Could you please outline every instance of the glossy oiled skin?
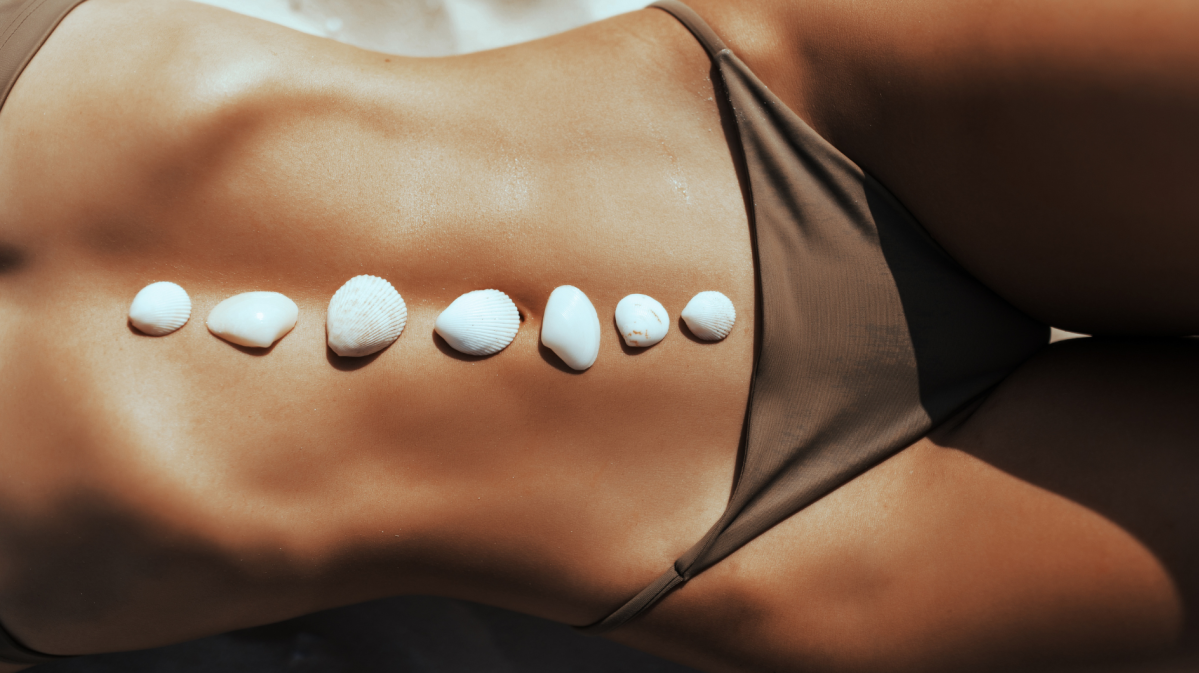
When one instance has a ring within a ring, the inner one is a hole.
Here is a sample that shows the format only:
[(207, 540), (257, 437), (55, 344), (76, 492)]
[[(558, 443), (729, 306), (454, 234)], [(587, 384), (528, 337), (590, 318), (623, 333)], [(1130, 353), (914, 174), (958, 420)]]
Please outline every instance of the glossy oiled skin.
[[(714, 521), (730, 485), (751, 369), (754, 298), (750, 242), (743, 200), (707, 78), (706, 57), (679, 35), (672, 51), (613, 26), (583, 52), (567, 37), (505, 54), (427, 61), (380, 56), (190, 3), (114, 3), (84, 3), (52, 37), (3, 110), (4, 240), (24, 257), (4, 280), (4, 428), (5, 549), (27, 549), (34, 529), (45, 539), (45, 554), (24, 551), (7, 560), (4, 622), (43, 650), (84, 652), (177, 639), (379, 595), (420, 591), (476, 597), (570, 622), (585, 623), (622, 598), (639, 571), (665, 567)], [(331, 357), (325, 346), (324, 308), (341, 283), (363, 272), (387, 278), (405, 296), (410, 316), (400, 341), (365, 362)], [(657, 348), (636, 355), (622, 352), (611, 314), (626, 293), (650, 293), (677, 315), (694, 292), (721, 289), (740, 307), (741, 325), (724, 343), (705, 346), (676, 331)], [(482, 287), (505, 290), (527, 317), (514, 343), (495, 357), (471, 362), (434, 338), (434, 319), (455, 297)], [(539, 347), (540, 314), (553, 287), (569, 283), (585, 290), (604, 319), (600, 359), (590, 371), (577, 375)], [(235, 347), (207, 333), (203, 320), (216, 302), (252, 289), (283, 292), (301, 307), (297, 328), (267, 352)], [(143, 284), (168, 279), (188, 289), (194, 304), (191, 322), (166, 339), (141, 336), (126, 326), (128, 303)], [(160, 570), (114, 578), (112, 566), (136, 565), (140, 555)], [(102, 559), (79, 571), (54, 566), (62, 555)], [(655, 16), (655, 31), (674, 35), (666, 16)], [(642, 66), (610, 68), (606, 64), (640, 58)], [(591, 76), (595, 88), (570, 86)], [(173, 617), (187, 603), (189, 620)]]
[[(426, 592), (483, 601), (576, 624), (595, 621), (666, 569), (719, 516), (731, 487), (752, 362), (755, 287), (746, 207), (703, 50), (673, 18), (652, 9), (504, 51), (424, 61), (369, 53), (200, 5), (151, 0), (89, 0), (68, 17), (28, 68), (0, 114), (0, 463), (0, 621), (31, 646), (52, 653), (81, 653), (157, 645), (385, 595)], [(1160, 410), (1145, 393), (1102, 418), (1145, 433), (1079, 435), (1094, 413), (1084, 405), (1049, 419), (1037, 415), (1073, 362), (1054, 349), (957, 429), (922, 441), (751, 543), (614, 637), (709, 670), (926, 670), (1045, 657), (1137, 652), (1175, 640), (1192, 586), (1189, 517), (1155, 537), (1119, 516), (1124, 509), (1061, 495), (984, 454), (997, 441), (1003, 456), (1084, 444), (1098, 456), (1175, 446), (1195, 428), (1145, 420)], [(1063, 111), (1019, 88), (1019, 71), (970, 72), (971, 26), (994, 26), (985, 7), (949, 12), (932, 1), (884, 7), (696, 2), (694, 6), (792, 108), (892, 188), (954, 255), (1017, 305), (1067, 328), (1199, 333), (1194, 293), (1162, 293), (1187, 277), (1197, 207), (1154, 182), (1166, 196), (1138, 199), (1103, 190), (1085, 249), (1065, 260), (1076, 281), (1044, 285), (1062, 266), (1048, 258), (1077, 237), (1079, 198), (1021, 187), (1022, 163), (994, 155), (1059, 136)], [(324, 308), (337, 287), (360, 272), (387, 277), (408, 301), (409, 323), (397, 344), (364, 362), (336, 358), (325, 349)], [(621, 348), (611, 315), (620, 297), (651, 294), (676, 317), (692, 294), (720, 289), (738, 306), (738, 326), (725, 342), (701, 345), (675, 325), (664, 342), (642, 353)], [(462, 359), (433, 337), (433, 319), (460, 293), (492, 286), (509, 293), (526, 319), (514, 343), (492, 359)], [(252, 289), (284, 292), (301, 306), (298, 327), (267, 353), (232, 346), (206, 333), (202, 319), (222, 298)], [(573, 374), (537, 343), (542, 309), (551, 289), (568, 283), (586, 291), (604, 321), (600, 357), (591, 371)], [(157, 279), (181, 283), (194, 300), (192, 322), (168, 338), (142, 337), (124, 318), (136, 290)], [(1196, 400), (1170, 373), (1196, 371), (1189, 351), (1128, 369), (1167, 402)], [(993, 119), (982, 133), (969, 126), (991, 96), (1023, 103), (1047, 121), (1040, 137)], [(1048, 152), (1030, 155), (1036, 170), (1054, 173), (1053, 161), (1097, 181), (1129, 174), (1123, 163)], [(1188, 92), (1186, 52), (1161, 39), (1162, 90)], [(1133, 248), (1118, 296), (1095, 287), (1088, 268)], [(1175, 180), (1195, 173), (1170, 147), (1135, 156)], [(1125, 394), (1115, 378), (1069, 391), (1069, 400)], [(1018, 56), (1037, 47), (1016, 29), (993, 40)], [(1091, 63), (1066, 48), (1087, 41), (1059, 35), (1062, 67)], [(1135, 231), (1122, 223), (1146, 203), (1160, 209)], [(1120, 11), (1107, 6), (1096, 31), (1119, 29)], [(1193, 112), (1193, 100), (1177, 94), (1162, 109)], [(1143, 121), (1147, 113), (1133, 105), (1110, 115)], [(978, 90), (945, 85), (971, 74)]]

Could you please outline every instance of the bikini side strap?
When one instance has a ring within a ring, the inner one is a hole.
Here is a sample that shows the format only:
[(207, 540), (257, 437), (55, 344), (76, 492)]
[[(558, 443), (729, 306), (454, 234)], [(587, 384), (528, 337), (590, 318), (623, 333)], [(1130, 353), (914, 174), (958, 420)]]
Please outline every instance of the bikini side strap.
[(0, 8), (0, 108), (4, 102), (17, 79), (39, 49), (63, 18), (84, 0), (29, 0), (21, 5), (10, 5)]
[(668, 12), (689, 29), (708, 52), (713, 59), (720, 53), (728, 49), (720, 38), (704, 20), (694, 11), (678, 0), (660, 0), (648, 6)]
[[(652, 608), (666, 596), (688, 580), (689, 576), (680, 571), (677, 563), (621, 606), (604, 618), (590, 625), (574, 627), (576, 631), (589, 635), (600, 635), (610, 632)], [(730, 51), (706, 22), (691, 9), (678, 0), (659, 0), (648, 7), (660, 9), (672, 15), (689, 30), (707, 51), (714, 62), (719, 62), (720, 54)], [(683, 558), (698, 556), (719, 533), (715, 527)]]

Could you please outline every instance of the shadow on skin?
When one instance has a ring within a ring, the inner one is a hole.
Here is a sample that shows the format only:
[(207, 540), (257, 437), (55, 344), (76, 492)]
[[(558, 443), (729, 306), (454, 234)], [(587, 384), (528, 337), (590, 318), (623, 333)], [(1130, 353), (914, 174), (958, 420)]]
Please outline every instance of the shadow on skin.
[(150, 338), (155, 339), (169, 336), (189, 326), (192, 321), (191, 319), (186, 323), (175, 331), (167, 334), (157, 336), (148, 334), (136, 328), (127, 317), (126, 324), (128, 331), (138, 337)]
[[(929, 436), (936, 444), (965, 452), (1008, 474), (1084, 506), (1123, 528), (1149, 549), (1172, 578), (1184, 615), (1199, 607), (1199, 487), (1199, 412), (1199, 339), (1105, 339), (1093, 338), (1059, 342), (1045, 348), (1011, 375), (963, 421), (942, 427)], [(1182, 627), (1180, 652), (1193, 659), (1199, 634), (1192, 619)], [(1126, 624), (1126, 631), (1145, 632), (1147, 624)]]
[(139, 337), (153, 338), (152, 336), (145, 333), (138, 329), (127, 319), (126, 324), (128, 331), (132, 334)]
[(333, 368), (342, 371), (355, 371), (368, 365), (391, 347), (390, 345), (383, 349), (374, 353), (368, 355), (357, 357), (344, 357), (337, 354), (330, 348), (326, 344), (326, 359)]
[(459, 352), (450, 346), (440, 335), (433, 331), (432, 336), (433, 341), (438, 350), (445, 355), (454, 359), (466, 362), (476, 362), (488, 359), (500, 353), (484, 356), (475, 356)]
[[(706, 346), (713, 346), (721, 343), (725, 340), (711, 341), (703, 340), (698, 337), (691, 331), (681, 316), (677, 320), (677, 325), (679, 332), (683, 334), (686, 338), (695, 343)], [(736, 329), (735, 325), (733, 329)]]
[[(209, 332), (210, 336), (219, 340), (231, 347), (246, 354), (257, 357), (261, 357), (270, 354), (278, 343), (288, 335), (282, 337), (274, 342), (271, 346), (264, 348), (242, 346), (228, 341), (216, 335)], [(156, 336), (147, 334), (136, 328), (127, 319), (126, 325), (129, 332), (139, 337), (149, 338), (153, 339), (171, 336), (174, 332), (169, 334)], [(190, 319), (183, 327), (187, 326), (193, 321)]]
[[(57, 654), (71, 654), (153, 646), (203, 634), (181, 617), (170, 618), (172, 597), (162, 590), (167, 579), (189, 578), (173, 599), (195, 600), (196, 592), (189, 593), (187, 583), (211, 592), (218, 587), (229, 592), (242, 585), (242, 571), (220, 550), (170, 530), (160, 530), (150, 523), (151, 518), (124, 508), (98, 494), (77, 493), (37, 516), (8, 512), (0, 517), (0, 544), (21, 553), (6, 555), (6, 571), (12, 580), (5, 594), (5, 627), (32, 649)], [(139, 610), (129, 611), (130, 603), (138, 603)]]
[(257, 357), (261, 357), (269, 354), (273, 351), (275, 347), (286, 335), (265, 348), (251, 347), (244, 346), (232, 343), (213, 335), (216, 338), (220, 339), (233, 348), (246, 354)]
[[(71, 655), (157, 647), (249, 625), (270, 623), (330, 607), (308, 590), (331, 586), (361, 600), (378, 597), (381, 579), (394, 570), (361, 562), (365, 555), (378, 550), (368, 542), (348, 547), (346, 555), (322, 567), (318, 577), (301, 569), (275, 539), (261, 539), (232, 552), (228, 546), (191, 533), (188, 528), (164, 524), (155, 513), (101, 492), (76, 492), (37, 512), (19, 512), (12, 508), (0, 508), (0, 550), (4, 550), (3, 626), (26, 646), (45, 653)], [(46, 665), (46, 670), (75, 670), (68, 661)], [(84, 670), (126, 670), (87, 666)]]
[(583, 371), (576, 370), (570, 367), (538, 338), (538, 350), (539, 354), (543, 360), (555, 368), (568, 374), (577, 375), (584, 373)]

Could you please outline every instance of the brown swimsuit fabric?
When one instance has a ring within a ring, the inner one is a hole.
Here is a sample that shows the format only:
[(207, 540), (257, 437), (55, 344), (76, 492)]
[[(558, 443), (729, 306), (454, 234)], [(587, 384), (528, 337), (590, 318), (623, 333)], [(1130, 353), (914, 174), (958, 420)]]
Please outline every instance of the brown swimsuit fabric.
[(929, 236), (891, 193), (818, 135), (767, 89), (697, 14), (676, 0), (652, 4), (678, 18), (708, 51), (735, 116), (751, 198), (760, 298), (758, 344), (737, 481), (724, 514), (707, 534), (658, 579), (604, 619), (580, 630), (604, 634), (647, 610), (675, 588), (726, 557), (767, 530), (913, 442), (997, 384), (1011, 370), (1048, 342), (1049, 328), (1021, 313), (962, 269)]
[[(710, 54), (736, 118), (752, 207), (760, 301), (758, 346), (736, 486), (725, 513), (707, 535), (661, 577), (606, 618), (581, 630), (590, 633), (607, 632), (648, 609), (673, 589), (719, 561), (776, 524), (905, 447), (988, 390), (1048, 340), (1048, 328), (1021, 313), (969, 275), (934, 243), (904, 207), (884, 188), (816, 134), (765, 87), (694, 12), (679, 2), (669, 0), (653, 5), (674, 15), (697, 37)], [(0, 108), (20, 73), (63, 17), (84, 0), (0, 0)], [(0, 626), (0, 662), (37, 663), (58, 659), (26, 648)]]
[(65, 16), (85, 0), (27, 0), (23, 2), (16, 0), (0, 0), (0, 108), (2, 106), (18, 77), (41, 46)]

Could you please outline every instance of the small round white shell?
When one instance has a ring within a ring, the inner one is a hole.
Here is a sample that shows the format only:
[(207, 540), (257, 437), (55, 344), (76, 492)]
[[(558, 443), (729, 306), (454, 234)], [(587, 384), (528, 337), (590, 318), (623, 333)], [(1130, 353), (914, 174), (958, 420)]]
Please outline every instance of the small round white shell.
[(153, 336), (162, 336), (178, 330), (189, 320), (192, 306), (189, 296), (183, 288), (175, 283), (163, 281), (150, 284), (137, 293), (130, 307), (128, 315), (130, 323), (141, 332)]
[(728, 336), (734, 326), (736, 315), (733, 303), (722, 293), (715, 291), (704, 291), (694, 296), (682, 312), (681, 316), (693, 334), (700, 339), (710, 341), (718, 341)]
[(206, 321), (208, 329), (215, 335), (234, 344), (250, 347), (267, 348), (293, 329), (298, 317), (298, 307), (289, 297), (276, 292), (257, 291), (239, 294), (226, 299), (213, 308)]
[(582, 371), (592, 366), (598, 357), (601, 330), (597, 312), (587, 296), (577, 288), (568, 285), (558, 287), (551, 293), (545, 309), (541, 332), (542, 343), (553, 351), (572, 369)]
[(387, 280), (371, 275), (360, 275), (349, 280), (332, 296), (327, 313), (327, 341), (331, 350), (342, 357), (360, 357), (375, 353), (387, 347), (399, 337), (406, 324), (407, 314), (406, 304), (400, 295)]
[(520, 314), (514, 303), (505, 293), (493, 289), (471, 291), (455, 299), (436, 319), (435, 330), (455, 350), (469, 355), (486, 356), (499, 352), (511, 343), (520, 328)]
[(640, 294), (632, 294), (623, 298), (617, 305), (615, 312), (615, 320), (622, 337), (629, 347), (647, 347), (655, 345), (667, 335), (669, 328), (669, 314), (660, 302), (646, 295)]

